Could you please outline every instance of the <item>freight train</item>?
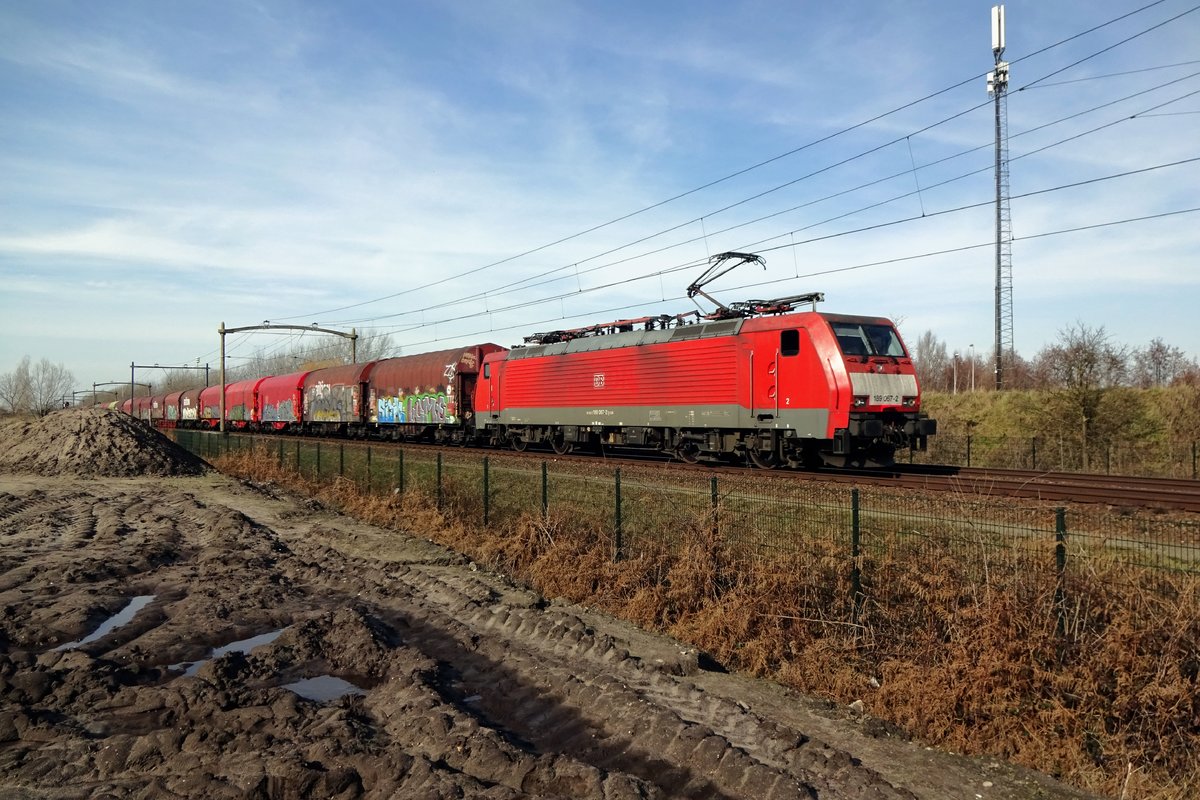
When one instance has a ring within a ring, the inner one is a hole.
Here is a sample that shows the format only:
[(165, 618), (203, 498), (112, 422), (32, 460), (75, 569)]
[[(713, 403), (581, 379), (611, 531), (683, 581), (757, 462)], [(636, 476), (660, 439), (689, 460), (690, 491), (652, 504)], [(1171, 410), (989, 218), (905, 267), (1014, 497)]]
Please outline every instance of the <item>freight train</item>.
[[(589, 327), (533, 334), (511, 349), (490, 343), (228, 383), (224, 388), (226, 428), (513, 448), (544, 447), (559, 453), (607, 448), (640, 448), (670, 454), (685, 462), (747, 461), (758, 467), (887, 466), (901, 449), (924, 449), (937, 424), (921, 412), (919, 387), (911, 358), (895, 326), (885, 318), (816, 312), (819, 293), (772, 300), (719, 305), (715, 312), (628, 319)], [(124, 401), (124, 411), (159, 425), (217, 429), (220, 423), (221, 386)], [(688, 293), (708, 296), (694, 283)]]

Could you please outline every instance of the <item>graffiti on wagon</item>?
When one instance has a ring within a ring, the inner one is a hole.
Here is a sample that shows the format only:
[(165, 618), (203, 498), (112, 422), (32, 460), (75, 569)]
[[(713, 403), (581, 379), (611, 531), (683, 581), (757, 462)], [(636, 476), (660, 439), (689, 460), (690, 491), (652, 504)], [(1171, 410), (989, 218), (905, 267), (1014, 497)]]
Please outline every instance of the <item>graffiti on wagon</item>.
[(313, 386), (305, 389), (306, 412), (310, 421), (325, 422), (337, 422), (352, 421), (356, 419), (355, 413), (357, 386), (333, 385), (320, 382)]
[(454, 363), (445, 366), (443, 374), (447, 381), (444, 387), (430, 386), (423, 390), (419, 388), (412, 390), (400, 389), (397, 395), (376, 398), (376, 419), (379, 424), (451, 424), (457, 423), (457, 406), (454, 393), (454, 378), (458, 369)]
[(455, 422), (452, 400), (452, 387), (441, 388), (431, 387), (426, 391), (406, 393), (402, 390), (398, 396), (379, 397), (376, 402), (377, 419), (380, 424), (451, 424)]

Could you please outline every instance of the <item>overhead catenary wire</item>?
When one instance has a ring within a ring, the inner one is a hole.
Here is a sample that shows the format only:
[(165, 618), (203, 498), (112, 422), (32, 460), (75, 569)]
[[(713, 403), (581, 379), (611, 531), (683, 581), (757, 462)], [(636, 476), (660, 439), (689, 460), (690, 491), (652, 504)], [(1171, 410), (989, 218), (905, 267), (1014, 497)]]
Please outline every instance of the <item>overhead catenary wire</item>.
[[(601, 230), (711, 188), (806, 150), (850, 133), (978, 80), (985, 73), (974, 73), (969, 77), (934, 92), (930, 93), (791, 149), (688, 190), (569, 235), (492, 262), (383, 296), (316, 312), (279, 317), (281, 320), (319, 317), (395, 298), (407, 294), (421, 291), (477, 274)], [(1016, 64), (1141, 13), (1161, 4), (1166, 0), (1154, 1), (1039, 49), (1009, 63)], [(1160, 27), (1200, 8), (1199, 6), (1103, 49), (1089, 58), (1112, 49)], [(1049, 75), (1060, 74), (1068, 66)]]
[(1200, 64), (1200, 60), (1189, 60), (1181, 62), (1103, 74), (1047, 83), (1043, 82), (1033, 86), (1029, 86), (1024, 88), (1046, 88), (1062, 86), (1097, 80), (1105, 80), (1113, 78), (1186, 66)]
[[(926, 217), (914, 216), (885, 222), (766, 248), (755, 248), (759, 254), (768, 253), (854, 234), (883, 229), (936, 216), (940, 216), (988, 206), (992, 199), (933, 212)], [(1200, 162), (1200, 156), (1190, 158), (1036, 190), (1014, 195), (1014, 199), (1035, 196), (1080, 187), (1182, 165)], [(657, 272), (641, 275), (586, 289), (585, 294), (610, 289), (644, 280), (695, 268), (707, 262), (699, 260), (671, 266)], [(456, 321), (489, 314), (518, 311), (548, 302), (555, 302), (580, 293), (572, 292), (568, 294), (545, 297), (516, 303), (490, 311), (477, 311), (457, 316)], [(1069, 231), (1081, 230), (1115, 224), (1153, 219), (1180, 213), (1191, 213), (1194, 209), (1145, 215), (1116, 222), (1073, 228)], [(414, 331), (433, 324), (450, 322), (448, 318), (433, 322), (414, 323), (393, 327), (394, 330)], [(788, 276), (771, 282), (781, 282), (795, 279)], [(658, 301), (637, 305), (643, 307), (655, 305)], [(463, 338), (466, 334), (455, 334), (452, 338)], [(1017, 240), (1035, 237), (1013, 237)], [(417, 342), (412, 345), (424, 344), (429, 342)], [(389, 329), (385, 325), (381, 330)]]
[[(493, 296), (521, 288), (534, 288), (560, 279), (548, 277), (571, 268), (578, 274), (578, 266), (697, 223), (701, 220), (743, 205), (870, 154), (875, 153), (978, 109), (991, 105), (991, 101), (986, 101), (879, 145), (719, 208), (614, 248), (576, 260), (569, 264), (549, 269), (485, 291), (432, 305), (424, 304), (420, 311), (476, 300), (485, 294)], [(1200, 72), (1195, 72), (1097, 105), (1021, 132), (1009, 138), (1017, 138), (1198, 76)], [(911, 167), (897, 173), (766, 215), (712, 232), (706, 232), (707, 236), (717, 235), (794, 211), (816, 203), (908, 174), (912, 171)], [(1192, 92), (1145, 110), (1122, 117), (1107, 124), (1059, 141), (1056, 145), (1145, 115), (1150, 111), (1197, 94)], [(682, 241), (607, 263), (601, 267), (614, 266), (688, 244), (702, 241), (702, 237), (694, 237)], [(417, 313), (415, 309), (339, 321), (341, 325), (380, 321)], [(989, 142), (922, 165), (922, 169), (991, 147), (993, 143)], [(874, 208), (892, 201), (884, 201), (809, 225), (805, 229)], [(950, 179), (923, 188), (927, 191), (954, 181)], [(959, 179), (987, 170), (989, 166), (964, 174)], [(584, 270), (584, 274), (596, 271), (595, 267)], [(894, 199), (912, 196), (911, 191)], [(1045, 150), (1048, 146), (1033, 152)], [(1028, 153), (1013, 159), (1025, 157)]]
[[(354, 324), (392, 319), (480, 300), (485, 295), (492, 298), (555, 283), (564, 278), (550, 278), (562, 269), (553, 269), (481, 292), (427, 305), (421, 308), (358, 319), (339, 320), (338, 324)], [(1127, 123), (1155, 110), (1198, 94), (1200, 90), (1195, 90), (1159, 103), (1132, 114), (1127, 114), (1103, 124), (1013, 157), (1010, 161), (1016, 161), (1120, 124)], [(902, 170), (892, 174), (794, 206), (714, 231), (709, 235), (720, 235), (868, 187), (904, 176), (912, 170)], [(1013, 135), (1014, 139), (1180, 82), (1200, 75), (1196, 72), (1104, 103)], [(576, 278), (631, 261), (658, 254), (699, 241), (699, 237), (694, 237), (579, 271), (578, 264), (590, 261), (593, 257), (571, 265)], [(914, 191), (906, 192), (814, 222), (788, 232), (791, 235), (890, 204), (913, 195)], [(929, 191), (992, 169), (990, 158), (988, 164), (962, 174), (922, 187), (924, 191)], [(988, 142), (922, 165), (919, 170), (992, 147), (992, 143)], [(779, 235), (765, 240), (737, 245), (733, 249), (753, 248), (763, 241), (773, 241)]]
[(1141, 31), (1100, 50), (1020, 87), (1016, 91), (1023, 91), (1036, 86), (1047, 79), (1079, 65), (1149, 33), (1199, 10), (1200, 5), (1196, 5), (1170, 18)]
[[(432, 345), (451, 339), (469, 339), (493, 333), (516, 330), (523, 330), (564, 320), (578, 319), (600, 315), (621, 314), (647, 308), (657, 304), (653, 302), (640, 302), (590, 311), (584, 314), (550, 317), (537, 320), (527, 320), (503, 327), (462, 333), (443, 339), (433, 338), (411, 342), (410, 346), (417, 347)], [(825, 269), (801, 274), (799, 278), (807, 278), (893, 264), (993, 247), (995, 241), (985, 241), (967, 245), (916, 254), (901, 256), (843, 267)], [(1014, 242), (1063, 235), (1135, 223), (1200, 212), (1200, 207), (1190, 207), (1140, 216), (1014, 237)], [(728, 291), (737, 291), (779, 284), (794, 280), (793, 275), (781, 278), (728, 287)], [(686, 301), (686, 294), (667, 298), (667, 302)], [(694, 266), (672, 268), (672, 272)], [(484, 316), (487, 311), (467, 317)]]

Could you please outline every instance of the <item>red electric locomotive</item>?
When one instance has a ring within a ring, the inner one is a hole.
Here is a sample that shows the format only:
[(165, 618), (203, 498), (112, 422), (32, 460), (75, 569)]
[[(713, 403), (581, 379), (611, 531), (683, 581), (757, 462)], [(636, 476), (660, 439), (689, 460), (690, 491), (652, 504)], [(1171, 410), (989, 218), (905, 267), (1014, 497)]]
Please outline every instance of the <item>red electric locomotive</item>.
[[(525, 346), (486, 357), (475, 397), (476, 429), (494, 443), (507, 443), (520, 451), (529, 443), (547, 443), (559, 454), (584, 444), (641, 447), (669, 452), (688, 462), (744, 456), (757, 466), (884, 466), (892, 463), (898, 448), (922, 449), (937, 424), (922, 414), (914, 366), (895, 327), (887, 319), (796, 311), (796, 305), (824, 299), (816, 294), (722, 306), (712, 314), (645, 318), (527, 337)], [(721, 254), (727, 258), (761, 261), (757, 256)], [(689, 287), (689, 295), (704, 294), (696, 283)]]

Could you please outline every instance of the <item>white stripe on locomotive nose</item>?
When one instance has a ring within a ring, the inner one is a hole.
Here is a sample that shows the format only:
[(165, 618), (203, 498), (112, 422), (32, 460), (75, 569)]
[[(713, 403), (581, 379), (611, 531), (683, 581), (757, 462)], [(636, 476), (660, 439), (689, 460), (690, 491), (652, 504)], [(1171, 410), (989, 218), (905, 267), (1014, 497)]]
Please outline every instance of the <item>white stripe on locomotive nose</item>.
[(895, 374), (861, 373), (854, 372), (850, 374), (853, 394), (857, 396), (867, 395), (872, 396), (894, 395), (907, 396), (916, 396), (918, 392), (915, 375), (909, 374)]

